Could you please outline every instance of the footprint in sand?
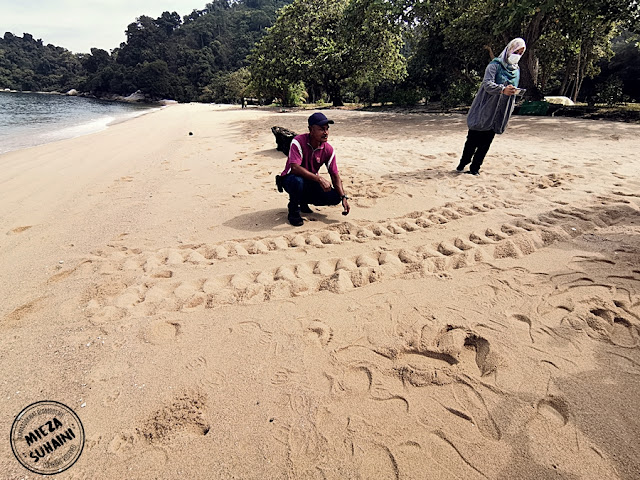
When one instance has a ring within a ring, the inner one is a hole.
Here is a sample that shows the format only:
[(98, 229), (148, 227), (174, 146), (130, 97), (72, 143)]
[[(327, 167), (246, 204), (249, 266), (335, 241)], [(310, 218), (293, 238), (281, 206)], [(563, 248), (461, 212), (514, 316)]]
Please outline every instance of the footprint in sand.
[(315, 320), (308, 325), (307, 329), (314, 337), (318, 339), (322, 347), (326, 347), (329, 343), (333, 337), (333, 333), (332, 329), (321, 321)]
[(178, 432), (201, 436), (207, 435), (211, 427), (205, 416), (206, 410), (206, 398), (202, 393), (190, 392), (177, 397), (169, 404), (153, 413), (141, 427), (136, 430), (148, 443), (163, 443), (169, 440)]
[(30, 229), (33, 226), (29, 225), (27, 226), (23, 226), (17, 227), (6, 232), (8, 233), (5, 234), (9, 235), (18, 234)]
[(370, 367), (362, 365), (360, 366), (351, 366), (345, 370), (339, 383), (341, 390), (347, 391), (353, 395), (362, 395), (366, 394), (372, 390), (373, 382), (373, 373)]
[(282, 367), (275, 372), (271, 378), (271, 384), (277, 386), (296, 385), (300, 385), (303, 378), (299, 371), (286, 367)]
[(356, 453), (356, 461), (359, 466), (358, 471), (362, 478), (370, 479), (391, 480), (398, 480), (400, 477), (400, 472), (398, 462), (389, 447), (381, 443), (363, 442), (356, 442), (354, 450)]
[(638, 329), (627, 319), (616, 315), (613, 320), (613, 324), (610, 330), (610, 336), (612, 343), (618, 346), (626, 348), (634, 348), (638, 346), (639, 340)]
[(199, 379), (197, 383), (203, 390), (205, 392), (212, 389), (218, 392), (223, 388), (227, 386), (228, 382), (227, 376), (223, 371), (213, 370), (207, 369), (203, 378)]
[(70, 276), (77, 269), (73, 269), (65, 270), (51, 276), (47, 281), (47, 283), (53, 283), (64, 279)]
[(119, 456), (128, 455), (132, 452), (137, 442), (137, 436), (132, 433), (123, 432), (115, 436), (110, 443), (108, 447), (109, 453), (114, 454)]
[(106, 407), (112, 407), (117, 401), (121, 394), (121, 393), (118, 389), (105, 397), (102, 403)]
[(181, 333), (181, 323), (163, 320), (155, 320), (141, 331), (141, 338), (146, 342), (156, 345), (163, 345), (174, 341)]
[(207, 367), (208, 363), (205, 357), (201, 356), (200, 356), (196, 358), (187, 363), (185, 367), (187, 370), (192, 371)]
[(4, 317), (4, 321), (10, 325), (21, 321), (25, 317), (33, 313), (39, 309), (45, 297), (41, 297), (36, 299), (22, 305), (18, 307)]
[(552, 395), (550, 395), (538, 401), (536, 408), (537, 412), (552, 426), (559, 428), (563, 427), (568, 423), (570, 416), (570, 409), (568, 403), (563, 398)]

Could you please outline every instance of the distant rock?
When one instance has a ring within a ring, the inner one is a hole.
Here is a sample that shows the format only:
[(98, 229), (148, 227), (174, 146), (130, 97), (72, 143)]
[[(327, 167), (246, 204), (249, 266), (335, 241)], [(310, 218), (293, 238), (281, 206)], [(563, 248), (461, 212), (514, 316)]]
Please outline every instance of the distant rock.
[(142, 102), (147, 100), (144, 94), (139, 90), (130, 95), (123, 98), (123, 101), (130, 102)]
[(76, 96), (78, 95), (78, 91), (76, 89), (72, 89), (67, 92), (66, 91), (66, 95), (71, 96)]

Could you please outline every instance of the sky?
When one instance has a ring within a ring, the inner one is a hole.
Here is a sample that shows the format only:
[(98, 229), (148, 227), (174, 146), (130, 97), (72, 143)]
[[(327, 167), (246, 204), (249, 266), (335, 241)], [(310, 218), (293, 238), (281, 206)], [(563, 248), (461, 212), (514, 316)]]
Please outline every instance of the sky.
[(182, 17), (189, 14), (195, 9), (204, 9), (209, 0), (0, 0), (0, 37), (7, 31), (19, 37), (28, 32), (36, 39), (41, 39), (45, 45), (50, 44), (66, 48), (74, 53), (89, 53), (92, 47), (100, 48), (109, 52), (126, 40), (125, 31), (128, 25), (141, 15), (157, 18), (165, 11), (176, 12)]

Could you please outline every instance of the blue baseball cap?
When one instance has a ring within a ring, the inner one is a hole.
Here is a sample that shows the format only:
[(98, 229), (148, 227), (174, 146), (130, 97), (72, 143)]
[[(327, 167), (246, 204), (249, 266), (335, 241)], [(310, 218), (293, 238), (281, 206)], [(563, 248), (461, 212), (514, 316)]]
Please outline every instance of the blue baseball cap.
[(323, 126), (329, 124), (334, 124), (334, 120), (329, 120), (324, 114), (320, 112), (317, 112), (313, 114), (308, 118), (308, 126), (311, 127), (311, 126), (316, 125)]

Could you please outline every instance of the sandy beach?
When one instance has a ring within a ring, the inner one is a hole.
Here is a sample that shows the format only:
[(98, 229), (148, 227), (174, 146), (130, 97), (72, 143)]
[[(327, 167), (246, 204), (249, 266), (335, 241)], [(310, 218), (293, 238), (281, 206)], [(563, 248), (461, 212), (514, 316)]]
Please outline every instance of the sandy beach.
[(303, 134), (310, 111), (283, 112), (196, 104), (172, 105), (91, 135), (0, 155), (0, 333), (1, 405), (0, 478), (41, 478), (17, 462), (8, 437), (15, 418), (28, 405), (45, 399), (64, 403), (80, 417), (85, 433), (84, 449), (77, 462), (55, 479), (640, 479), (640, 176), (640, 124), (544, 117), (513, 117), (506, 132), (495, 139), (479, 177), (454, 172), (467, 134), (464, 115), (325, 110), (335, 122), (329, 134), (352, 209), (346, 218), (339, 207), (314, 207), (301, 228), (287, 224), (287, 195), (276, 191), (274, 177), (286, 164), (270, 129), (278, 125)]

